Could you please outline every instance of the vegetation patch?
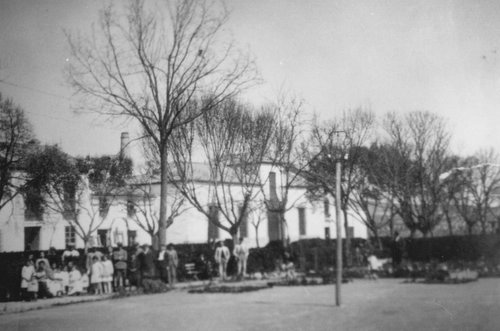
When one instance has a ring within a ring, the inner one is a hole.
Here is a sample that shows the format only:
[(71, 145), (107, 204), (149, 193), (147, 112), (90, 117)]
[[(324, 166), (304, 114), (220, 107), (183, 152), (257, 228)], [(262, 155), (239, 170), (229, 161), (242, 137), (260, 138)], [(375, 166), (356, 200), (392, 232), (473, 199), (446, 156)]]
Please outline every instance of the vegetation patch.
[(248, 285), (242, 286), (208, 286), (201, 288), (196, 289), (192, 289), (187, 292), (192, 293), (239, 293), (256, 291), (269, 288), (272, 287), (268, 284), (269, 285), (253, 286)]

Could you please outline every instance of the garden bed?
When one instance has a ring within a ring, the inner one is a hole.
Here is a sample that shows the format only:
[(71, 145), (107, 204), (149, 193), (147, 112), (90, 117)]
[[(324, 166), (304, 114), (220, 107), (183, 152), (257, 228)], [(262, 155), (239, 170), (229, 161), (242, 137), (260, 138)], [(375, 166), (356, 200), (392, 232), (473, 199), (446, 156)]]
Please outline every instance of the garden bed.
[(253, 285), (237, 286), (228, 286), (224, 285), (212, 286), (206, 286), (202, 288), (192, 289), (187, 292), (190, 293), (196, 294), (205, 293), (239, 293), (256, 291), (272, 287), (268, 284), (266, 285), (261, 285), (257, 286)]

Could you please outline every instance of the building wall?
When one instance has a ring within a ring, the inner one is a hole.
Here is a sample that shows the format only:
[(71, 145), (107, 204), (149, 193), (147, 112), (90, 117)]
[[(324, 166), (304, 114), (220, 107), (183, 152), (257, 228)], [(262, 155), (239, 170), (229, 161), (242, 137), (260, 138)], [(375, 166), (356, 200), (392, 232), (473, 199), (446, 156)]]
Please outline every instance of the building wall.
[[(24, 220), (24, 199), (19, 195), (13, 201), (0, 211), (0, 251), (22, 251), (25, 247), (25, 232), (39, 228), (39, 239), (34, 249), (46, 250), (52, 247), (63, 250), (66, 245), (66, 230), (71, 224), (59, 214), (47, 211), (42, 220), (28, 221)], [(137, 243), (152, 244), (150, 235), (140, 227), (127, 212), (127, 201), (131, 197), (123, 196), (117, 197), (113, 202), (104, 220), (98, 216), (99, 203), (97, 198), (92, 196), (87, 186), (82, 202), (82, 211), (78, 221), (85, 230), (99, 226), (93, 234), (88, 246), (115, 246), (119, 242), (129, 246), (128, 235), (129, 231), (135, 231)], [(304, 187), (293, 187), (289, 189), (285, 217), (287, 225), (286, 236), (292, 241), (308, 238), (325, 238), (325, 228), (329, 228), (331, 238), (336, 237), (335, 214), (334, 204), (330, 203), (330, 216), (325, 213), (325, 205), (323, 201), (312, 203), (306, 199)], [(283, 199), (282, 185), (284, 174), (268, 166), (262, 168), (262, 181), (265, 185), (264, 192), (257, 189), (247, 219), (247, 244), (251, 246), (265, 246), (269, 241), (269, 226), (267, 212), (263, 207), (265, 199), (269, 199), (269, 183), (267, 179), (270, 171), (276, 172), (277, 199)], [(167, 242), (176, 244), (183, 243), (208, 243), (209, 222), (207, 216), (192, 206), (186, 201), (182, 212), (167, 230)], [(196, 183), (197, 196), (207, 212), (211, 201), (210, 188), (207, 183)], [(355, 237), (367, 238), (366, 227), (351, 214), (349, 222), (354, 229)], [(159, 197), (160, 185), (156, 183), (151, 185), (151, 192), (156, 196), (151, 201), (151, 213), (159, 215)], [(299, 208), (304, 209), (305, 232), (300, 232)], [(217, 240), (232, 238), (230, 234), (219, 228)], [(236, 200), (241, 199), (241, 188), (234, 186), (233, 196)], [(75, 236), (76, 248), (84, 248), (84, 242), (79, 236)], [(177, 194), (174, 185), (169, 185), (169, 201)], [(99, 235), (104, 232), (108, 233), (102, 241)], [(254, 226), (259, 219), (260, 221), (257, 232)], [(342, 225), (343, 236), (346, 236)], [(220, 219), (224, 222), (221, 214)]]

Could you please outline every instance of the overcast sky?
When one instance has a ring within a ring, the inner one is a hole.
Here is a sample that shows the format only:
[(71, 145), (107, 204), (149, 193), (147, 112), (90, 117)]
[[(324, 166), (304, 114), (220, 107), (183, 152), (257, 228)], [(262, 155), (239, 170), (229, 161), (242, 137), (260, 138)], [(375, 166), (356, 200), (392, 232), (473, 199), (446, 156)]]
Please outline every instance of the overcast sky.
[[(257, 104), (272, 97), (282, 84), (306, 99), (308, 111), (320, 113), (325, 117), (358, 106), (369, 107), (378, 114), (393, 111), (429, 110), (447, 118), (454, 136), (453, 149), (460, 154), (471, 153), (478, 149), (492, 147), (500, 151), (500, 134), (498, 129), (500, 121), (500, 1), (435, 1), (410, 1), (258, 0), (235, 0), (226, 2), (233, 11), (230, 23), (235, 38), (241, 46), (248, 47), (256, 57), (259, 68), (266, 83), (249, 94)], [(92, 116), (75, 115), (71, 110), (72, 91), (64, 82), (63, 69), (69, 56), (63, 29), (86, 32), (96, 19), (102, 1), (66, 0), (0, 0), (0, 80), (0, 91), (23, 107), (34, 124), (36, 133), (42, 142), (61, 144), (64, 150), (74, 155), (113, 153), (118, 151), (120, 131), (133, 129)]]

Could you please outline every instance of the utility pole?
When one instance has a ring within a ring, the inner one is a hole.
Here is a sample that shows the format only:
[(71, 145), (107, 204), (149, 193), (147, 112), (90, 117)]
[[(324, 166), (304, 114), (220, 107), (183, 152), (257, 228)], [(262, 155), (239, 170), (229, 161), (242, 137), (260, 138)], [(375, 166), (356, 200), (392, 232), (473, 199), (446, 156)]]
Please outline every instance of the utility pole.
[(342, 271), (342, 237), (341, 230), (342, 232), (341, 215), (341, 159), (342, 158), (338, 157), (336, 163), (336, 227), (337, 236), (336, 247), (336, 306), (341, 306), (341, 293)]

